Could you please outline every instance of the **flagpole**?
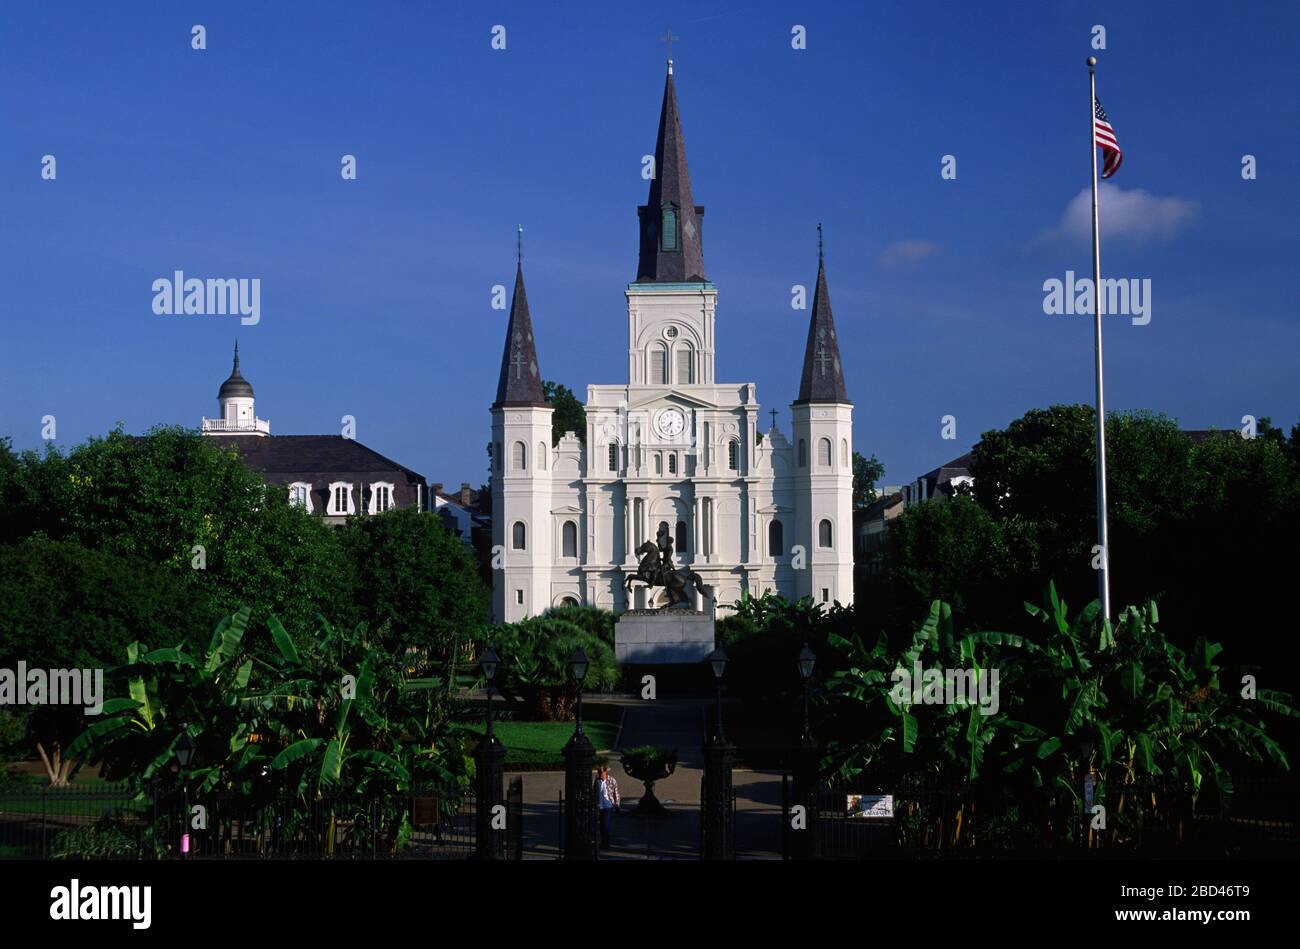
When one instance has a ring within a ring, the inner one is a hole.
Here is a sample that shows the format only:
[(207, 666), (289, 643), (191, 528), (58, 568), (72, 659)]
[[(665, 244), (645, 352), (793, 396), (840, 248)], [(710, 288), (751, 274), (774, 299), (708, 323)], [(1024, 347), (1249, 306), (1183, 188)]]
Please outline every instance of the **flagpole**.
[(1102, 319), (1104, 311), (1100, 272), (1098, 205), (1098, 179), (1096, 159), (1096, 129), (1095, 56), (1087, 58), (1090, 80), (1090, 115), (1089, 144), (1092, 186), (1092, 233), (1094, 314), (1096, 424), (1096, 486), (1097, 508), (1097, 544), (1101, 550), (1100, 569), (1098, 573), (1100, 608), (1103, 621), (1111, 617), (1110, 600), (1106, 476), (1105, 423), (1102, 335)]

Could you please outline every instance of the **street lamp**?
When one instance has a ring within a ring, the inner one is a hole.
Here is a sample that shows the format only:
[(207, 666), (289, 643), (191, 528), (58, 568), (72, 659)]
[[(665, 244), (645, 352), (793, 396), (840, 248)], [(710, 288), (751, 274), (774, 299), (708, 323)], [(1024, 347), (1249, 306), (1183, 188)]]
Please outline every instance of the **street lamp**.
[(178, 764), (183, 769), (188, 767), (194, 755), (195, 745), (190, 734), (188, 724), (183, 724), (182, 733), (174, 748)]
[(578, 646), (574, 651), (569, 661), (569, 671), (577, 685), (576, 722), (576, 729), (575, 734), (580, 735), (584, 734), (582, 722), (582, 686), (589, 667), (589, 659), (582, 647)]
[(173, 747), (179, 768), (183, 797), (181, 852), (183, 860), (189, 851), (189, 821), (188, 788), (184, 771), (188, 767), (194, 756), (195, 750), (195, 744), (190, 734), (188, 724), (184, 723), (182, 727), (182, 734)]
[(492, 704), (493, 700), (493, 682), (500, 663), (499, 657), (490, 646), (480, 657), (479, 667), (485, 679), (487, 696), (486, 723), (486, 742), (490, 744), (495, 741), (493, 730)]
[(819, 840), (819, 812), (818, 775), (819, 751), (818, 744), (811, 731), (809, 715), (809, 701), (811, 681), (817, 658), (806, 642), (798, 654), (796, 666), (802, 685), (802, 732), (796, 752), (794, 774), (794, 802), (805, 809), (805, 824), (793, 840), (793, 855), (798, 859), (808, 860), (817, 859), (820, 851)]
[(729, 660), (724, 650), (719, 646), (706, 658), (715, 680), (716, 700), (716, 717), (714, 741), (719, 743), (726, 742), (722, 720), (722, 682)]
[(480, 656), (478, 665), (485, 681), (487, 698), (485, 739), (475, 751), (478, 802), (476, 810), (476, 855), (479, 859), (496, 860), (504, 856), (504, 836), (492, 827), (493, 812), (502, 800), (503, 768), (505, 749), (495, 738), (493, 730), (493, 685), (501, 660), (490, 646)]
[(814, 669), (816, 658), (806, 642), (798, 655), (797, 666), (802, 682), (802, 738), (804, 742), (812, 741), (809, 718), (809, 694), (811, 677)]

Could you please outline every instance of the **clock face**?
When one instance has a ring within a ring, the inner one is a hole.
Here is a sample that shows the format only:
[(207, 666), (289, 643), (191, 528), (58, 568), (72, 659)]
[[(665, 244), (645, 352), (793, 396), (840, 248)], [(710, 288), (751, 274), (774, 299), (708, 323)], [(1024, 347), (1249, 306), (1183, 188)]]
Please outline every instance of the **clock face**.
[(684, 432), (686, 420), (682, 412), (677, 409), (667, 409), (658, 416), (657, 425), (661, 434), (670, 437), (676, 437)]

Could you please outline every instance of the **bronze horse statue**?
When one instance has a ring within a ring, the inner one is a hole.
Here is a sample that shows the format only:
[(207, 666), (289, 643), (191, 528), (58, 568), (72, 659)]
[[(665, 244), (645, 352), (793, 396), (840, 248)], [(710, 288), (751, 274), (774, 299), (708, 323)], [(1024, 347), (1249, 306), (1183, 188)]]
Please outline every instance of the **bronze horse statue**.
[(650, 587), (661, 586), (666, 589), (669, 599), (668, 608), (685, 605), (690, 601), (685, 587), (689, 581), (693, 583), (707, 601), (712, 599), (712, 589), (702, 581), (700, 576), (688, 568), (677, 569), (673, 566), (671, 540), (662, 551), (660, 545), (648, 539), (634, 550), (639, 558), (637, 573), (628, 577), (625, 583), (626, 590), (631, 593), (633, 581), (639, 580)]

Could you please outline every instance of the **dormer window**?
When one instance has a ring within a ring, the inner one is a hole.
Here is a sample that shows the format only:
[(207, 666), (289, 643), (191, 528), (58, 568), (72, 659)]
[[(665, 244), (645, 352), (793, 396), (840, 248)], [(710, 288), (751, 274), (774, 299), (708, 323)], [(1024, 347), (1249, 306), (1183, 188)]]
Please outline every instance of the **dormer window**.
[(676, 207), (663, 207), (661, 242), (661, 250), (670, 252), (678, 250), (678, 213)]
[(290, 504), (295, 506), (302, 507), (310, 513), (312, 510), (312, 505), (310, 495), (310, 485), (303, 482), (295, 482), (289, 486), (289, 496)]
[(394, 484), (384, 482), (377, 482), (371, 486), (368, 509), (368, 514), (379, 514), (393, 507)]
[(329, 503), (327, 513), (336, 516), (355, 514), (351, 492), (353, 486), (346, 482), (335, 482), (330, 484), (329, 493)]

